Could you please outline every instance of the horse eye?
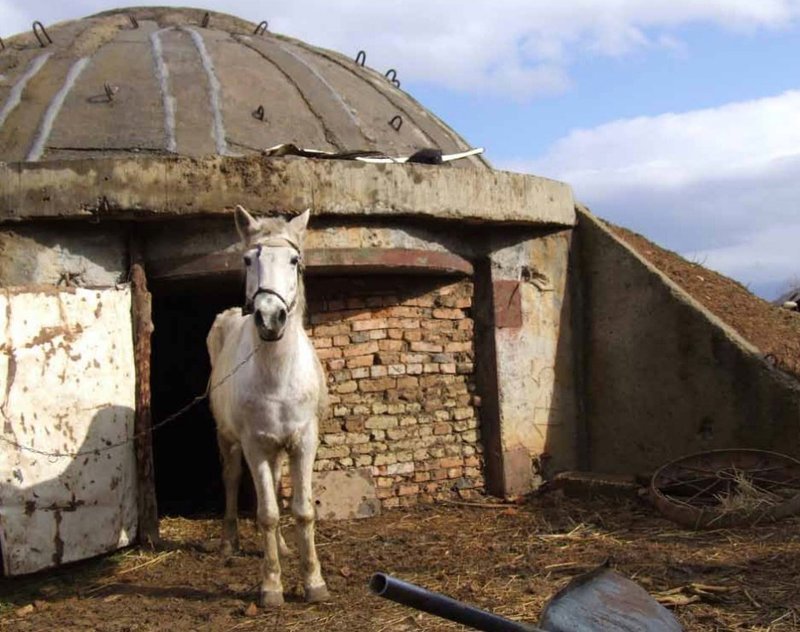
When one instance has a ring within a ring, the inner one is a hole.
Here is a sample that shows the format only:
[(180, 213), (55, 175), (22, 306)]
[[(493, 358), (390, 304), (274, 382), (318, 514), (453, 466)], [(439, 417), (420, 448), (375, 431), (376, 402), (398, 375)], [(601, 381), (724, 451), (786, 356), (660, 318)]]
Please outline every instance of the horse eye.
[(291, 259), (291, 263), (292, 265), (296, 265), (299, 263), (300, 259), (300, 257), (296, 255), (293, 255)]
[(250, 255), (245, 255), (243, 258), (244, 262), (246, 266), (250, 266), (252, 262), (252, 259)]

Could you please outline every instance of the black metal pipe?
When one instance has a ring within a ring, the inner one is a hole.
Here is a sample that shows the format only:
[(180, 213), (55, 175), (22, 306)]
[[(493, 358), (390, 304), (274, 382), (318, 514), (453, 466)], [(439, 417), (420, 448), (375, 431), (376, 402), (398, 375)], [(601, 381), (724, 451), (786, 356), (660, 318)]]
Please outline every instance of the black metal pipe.
[(509, 620), (499, 616), (463, 603), (442, 594), (433, 592), (383, 573), (375, 573), (370, 580), (369, 587), (374, 594), (412, 608), (485, 632), (544, 632), (539, 628), (526, 624)]

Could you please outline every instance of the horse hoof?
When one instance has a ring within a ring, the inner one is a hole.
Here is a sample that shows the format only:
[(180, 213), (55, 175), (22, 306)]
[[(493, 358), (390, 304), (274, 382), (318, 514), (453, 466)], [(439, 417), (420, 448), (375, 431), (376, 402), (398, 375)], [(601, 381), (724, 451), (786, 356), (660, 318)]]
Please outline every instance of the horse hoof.
[(284, 599), (282, 591), (272, 591), (262, 590), (260, 594), (260, 607), (281, 607), (284, 603)]
[(227, 540), (223, 540), (221, 547), (221, 553), (223, 557), (230, 557), (234, 555), (239, 549), (238, 542), (232, 542)]
[(325, 584), (313, 587), (305, 587), (305, 600), (309, 603), (317, 603), (331, 600), (330, 599), (330, 594)]

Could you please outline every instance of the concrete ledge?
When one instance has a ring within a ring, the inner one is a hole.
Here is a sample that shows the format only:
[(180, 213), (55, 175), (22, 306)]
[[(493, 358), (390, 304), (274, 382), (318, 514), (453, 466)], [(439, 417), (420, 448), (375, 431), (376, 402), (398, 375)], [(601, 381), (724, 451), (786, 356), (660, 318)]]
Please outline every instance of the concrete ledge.
[[(406, 273), (426, 275), (472, 275), (473, 268), (470, 262), (454, 254), (410, 249), (317, 249), (307, 250), (305, 254), (307, 272), (313, 275), (354, 274), (391, 274)], [(186, 256), (154, 261), (148, 264), (148, 277), (159, 280), (180, 280), (218, 274), (242, 274), (241, 254), (236, 251), (199, 256)]]
[(0, 163), (0, 222), (50, 218), (123, 219), (182, 215), (211, 216), (229, 213), (237, 203), (257, 212), (300, 212), (309, 207), (317, 215), (351, 216), (406, 216), (485, 223), (574, 226), (576, 220), (572, 192), (566, 184), (534, 176), (496, 171), (474, 170), (425, 165), (379, 165), (350, 161), (252, 157), (211, 157), (203, 159), (156, 157), (71, 160), (29, 163)]

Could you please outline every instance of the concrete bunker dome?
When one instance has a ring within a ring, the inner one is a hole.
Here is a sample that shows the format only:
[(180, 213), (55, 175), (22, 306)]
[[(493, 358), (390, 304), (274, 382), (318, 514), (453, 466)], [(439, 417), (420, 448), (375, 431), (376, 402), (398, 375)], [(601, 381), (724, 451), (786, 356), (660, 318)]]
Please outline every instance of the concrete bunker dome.
[[(328, 151), (376, 150), (391, 155), (406, 155), (422, 147), (438, 148), (446, 154), (469, 149), (461, 137), (382, 74), (339, 53), (314, 47), (227, 14), (190, 9), (136, 7), (105, 12), (88, 18), (60, 23), (6, 39), (0, 65), (6, 89), (22, 70), (26, 75), (19, 105), (3, 114), (4, 124), (0, 130), (0, 156), (7, 161), (164, 154), (198, 157), (208, 155), (250, 155), (283, 142)], [(472, 158), (455, 164), (488, 169), (485, 159)]]

